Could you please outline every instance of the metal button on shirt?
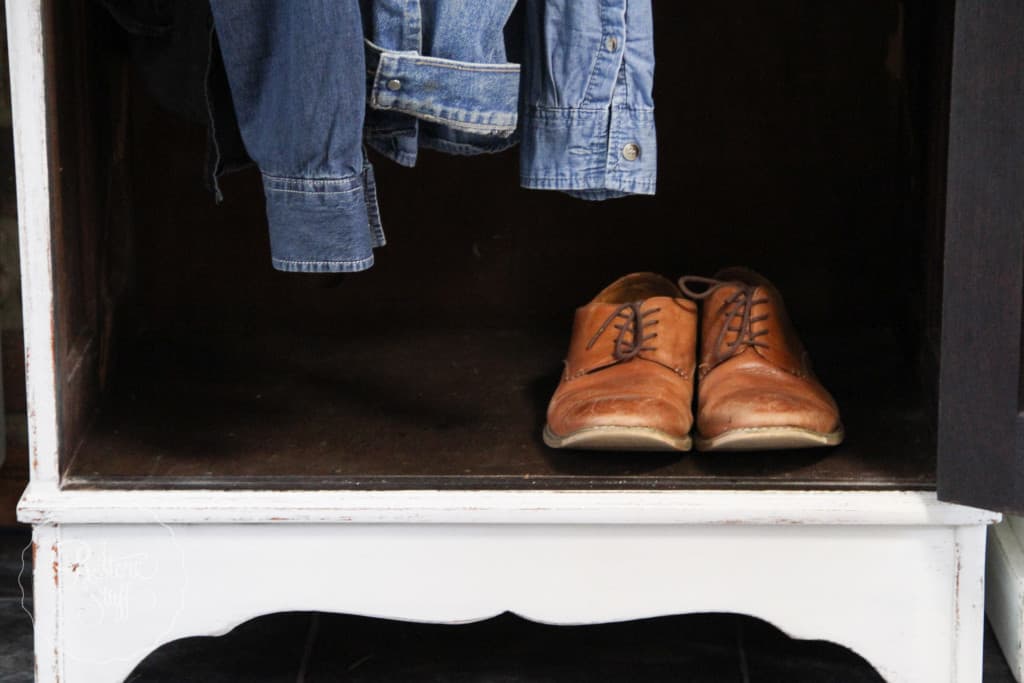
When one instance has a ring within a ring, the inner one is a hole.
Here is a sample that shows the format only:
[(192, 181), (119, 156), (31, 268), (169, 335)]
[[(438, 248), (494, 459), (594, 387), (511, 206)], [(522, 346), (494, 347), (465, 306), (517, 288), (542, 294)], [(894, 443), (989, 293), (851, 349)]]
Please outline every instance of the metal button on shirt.
[(621, 153), (624, 159), (628, 161), (635, 161), (640, 155), (640, 147), (635, 143), (628, 143), (622, 147)]
[(617, 39), (614, 37), (608, 37), (605, 42), (606, 51), (613, 52), (617, 49), (618, 43)]
[(401, 81), (396, 79), (392, 79), (387, 82), (386, 87), (391, 91), (396, 91), (400, 90), (402, 86)]

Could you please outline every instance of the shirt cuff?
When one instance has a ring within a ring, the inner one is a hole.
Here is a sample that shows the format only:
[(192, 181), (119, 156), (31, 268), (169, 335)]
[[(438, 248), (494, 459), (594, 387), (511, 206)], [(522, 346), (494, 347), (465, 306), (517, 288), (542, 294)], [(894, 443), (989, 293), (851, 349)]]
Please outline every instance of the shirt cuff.
[(411, 52), (385, 50), (367, 41), (366, 63), (369, 79), (368, 103), (373, 110), (400, 112), (420, 119), (477, 135), (507, 137), (515, 133), (518, 115), (520, 65), (516, 63), (475, 63), (426, 56)]
[(386, 243), (380, 220), (373, 169), (366, 163), (360, 175), (335, 178), (302, 178), (277, 176), (264, 173), (263, 177), (273, 267), (280, 271), (331, 273), (363, 271), (374, 265), (373, 249)]
[(532, 107), (523, 116), (521, 152), (521, 185), (526, 188), (562, 190), (580, 198), (598, 200), (634, 194), (653, 195), (656, 190), (657, 151), (653, 109), (613, 106), (606, 109), (554, 108)]

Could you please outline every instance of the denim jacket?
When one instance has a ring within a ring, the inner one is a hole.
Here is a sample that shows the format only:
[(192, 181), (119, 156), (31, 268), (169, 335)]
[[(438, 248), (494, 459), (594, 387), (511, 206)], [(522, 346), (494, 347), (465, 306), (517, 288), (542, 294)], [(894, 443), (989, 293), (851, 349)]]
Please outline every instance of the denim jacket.
[(651, 0), (525, 0), (527, 10), (522, 98), (520, 177), (523, 188), (563, 190), (587, 199), (604, 199), (631, 194), (655, 194), (656, 185), (656, 155), (653, 92), (654, 56)]
[(518, 113), (520, 64), (508, 60), (504, 31), (517, 0), (361, 0), (366, 46), (368, 106), (364, 138), (371, 147), (402, 165), (414, 166), (419, 146), (456, 154), (472, 154), (499, 151), (515, 145)]
[(457, 154), (496, 152), (520, 142), (520, 176), (523, 187), (560, 190), (591, 200), (655, 192), (656, 158), (653, 106), (653, 48), (650, 0), (518, 0), (478, 0), (212, 0), (213, 17), (246, 150), (262, 171), (274, 266), (280, 270), (312, 272), (357, 272), (373, 265), (373, 249), (384, 244), (372, 169), (363, 152), (363, 142), (399, 164), (412, 166), (421, 147)]

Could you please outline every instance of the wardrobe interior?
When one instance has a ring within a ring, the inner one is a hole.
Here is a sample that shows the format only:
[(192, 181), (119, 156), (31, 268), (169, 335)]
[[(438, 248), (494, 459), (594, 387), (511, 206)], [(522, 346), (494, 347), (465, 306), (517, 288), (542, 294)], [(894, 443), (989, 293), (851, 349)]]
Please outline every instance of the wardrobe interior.
[[(346, 275), (285, 274), (271, 269), (260, 174), (252, 168), (222, 177), (220, 206), (203, 184), (206, 130), (161, 108), (139, 81), (123, 38), (98, 3), (47, 2), (48, 38), (56, 56), (48, 66), (53, 111), (55, 287), (63, 485), (80, 488), (900, 488), (934, 488), (934, 431), (943, 232), (944, 157), (951, 20), (949, 3), (911, 0), (677, 2), (656, 0), (658, 196), (588, 202), (554, 192), (519, 189), (517, 149), (491, 156), (457, 158), (426, 151), (412, 170), (373, 155), (386, 240), (371, 271)], [(561, 370), (575, 309), (620, 275), (636, 271), (708, 275), (730, 265), (750, 265), (777, 284), (823, 382), (836, 395), (848, 435), (845, 444), (830, 450), (733, 454), (626, 454), (553, 451), (540, 441), (546, 407)]]

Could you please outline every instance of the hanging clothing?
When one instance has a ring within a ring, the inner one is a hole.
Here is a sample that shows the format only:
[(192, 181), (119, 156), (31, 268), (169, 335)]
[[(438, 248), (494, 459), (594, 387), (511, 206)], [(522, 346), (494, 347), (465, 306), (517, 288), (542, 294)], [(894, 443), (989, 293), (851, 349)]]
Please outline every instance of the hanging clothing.
[(651, 0), (525, 0), (526, 9), (523, 105), (521, 132), (520, 178), (522, 187), (565, 191), (586, 199), (605, 199), (632, 194), (654, 195), (657, 163), (653, 94), (654, 54)]
[(373, 265), (373, 249), (384, 244), (372, 168), (363, 154), (363, 142), (402, 165), (414, 165), (419, 148), (432, 148), (459, 155), (501, 151), (521, 140), (521, 182), (524, 187), (561, 190), (590, 200), (655, 192), (656, 152), (652, 93), (654, 64), (650, 0), (524, 0), (517, 13), (516, 0), (212, 0), (213, 15), (240, 128), (247, 150), (263, 174), (274, 266), (280, 270), (314, 272), (359, 271)]
[(414, 167), (419, 147), (460, 155), (496, 152), (509, 148), (518, 142), (517, 125), (519, 104), (520, 64), (508, 58), (517, 51), (522, 32), (506, 31), (517, 0), (362, 0), (366, 51), (368, 107), (364, 138), (369, 146), (402, 165)]

